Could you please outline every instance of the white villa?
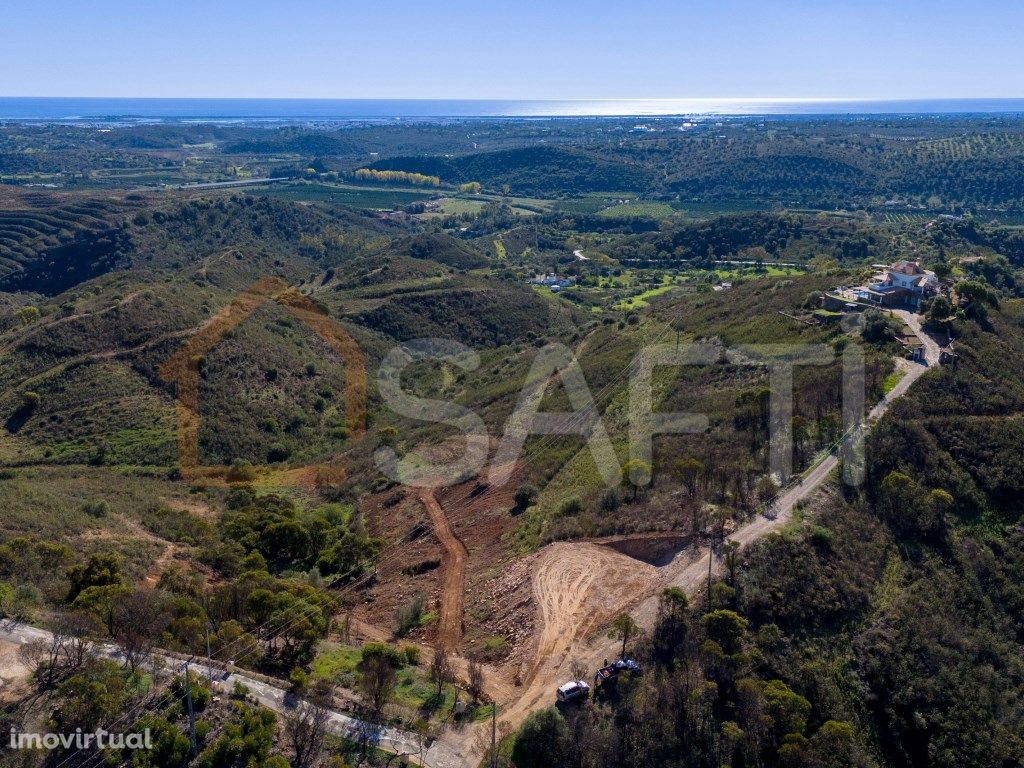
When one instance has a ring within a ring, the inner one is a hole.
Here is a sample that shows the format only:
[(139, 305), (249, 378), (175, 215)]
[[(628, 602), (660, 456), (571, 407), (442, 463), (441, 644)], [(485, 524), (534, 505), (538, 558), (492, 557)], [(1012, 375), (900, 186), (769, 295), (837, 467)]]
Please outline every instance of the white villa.
[(856, 289), (856, 296), (858, 300), (883, 306), (891, 306), (908, 305), (917, 308), (922, 298), (938, 291), (939, 280), (933, 271), (923, 269), (917, 261), (902, 260), (874, 277), (866, 286)]

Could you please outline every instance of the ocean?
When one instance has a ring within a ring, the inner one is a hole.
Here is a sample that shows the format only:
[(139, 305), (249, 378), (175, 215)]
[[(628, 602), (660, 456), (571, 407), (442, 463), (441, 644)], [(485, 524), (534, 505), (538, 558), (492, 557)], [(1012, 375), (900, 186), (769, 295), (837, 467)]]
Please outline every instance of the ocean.
[(1024, 98), (1000, 99), (843, 100), (783, 99), (500, 100), (276, 99), (0, 97), (0, 120), (41, 121), (224, 121), (329, 121), (468, 118), (620, 117), (691, 116), (707, 115), (740, 116), (763, 116), (1024, 114)]

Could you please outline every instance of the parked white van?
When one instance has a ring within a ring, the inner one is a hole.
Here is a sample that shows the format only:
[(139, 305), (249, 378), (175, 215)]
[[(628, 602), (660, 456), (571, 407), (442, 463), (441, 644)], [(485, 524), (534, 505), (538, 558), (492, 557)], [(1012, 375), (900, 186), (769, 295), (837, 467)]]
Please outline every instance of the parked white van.
[(558, 702), (564, 702), (580, 698), (585, 698), (589, 695), (590, 687), (585, 681), (571, 681), (563, 684), (557, 690), (556, 695)]

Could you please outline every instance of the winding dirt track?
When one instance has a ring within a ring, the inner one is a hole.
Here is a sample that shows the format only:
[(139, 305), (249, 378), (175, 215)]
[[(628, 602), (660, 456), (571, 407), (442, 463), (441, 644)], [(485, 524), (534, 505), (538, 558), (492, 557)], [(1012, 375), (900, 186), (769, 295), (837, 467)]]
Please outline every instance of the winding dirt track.
[(465, 597), (465, 582), (468, 553), (464, 544), (454, 532), (446, 515), (431, 489), (425, 488), (419, 490), (419, 499), (426, 509), (431, 520), (434, 532), (442, 547), (442, 576), (438, 644), (447, 651), (457, 652), (462, 638)]

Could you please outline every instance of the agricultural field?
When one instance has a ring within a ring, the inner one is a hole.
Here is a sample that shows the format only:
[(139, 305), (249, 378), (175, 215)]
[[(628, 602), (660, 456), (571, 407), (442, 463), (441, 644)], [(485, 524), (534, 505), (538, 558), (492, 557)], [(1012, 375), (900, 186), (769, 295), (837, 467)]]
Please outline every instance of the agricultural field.
[(597, 215), (608, 219), (633, 218), (651, 218), (660, 219), (675, 215), (675, 209), (666, 203), (646, 202), (635, 201), (616, 204), (597, 211)]
[(348, 185), (306, 182), (302, 183), (273, 185), (265, 194), (279, 199), (300, 201), (304, 200), (340, 204), (363, 209), (380, 209), (387, 210), (403, 208), (412, 203), (430, 199), (432, 194), (424, 191), (409, 189), (394, 189), (383, 187), (367, 187)]

